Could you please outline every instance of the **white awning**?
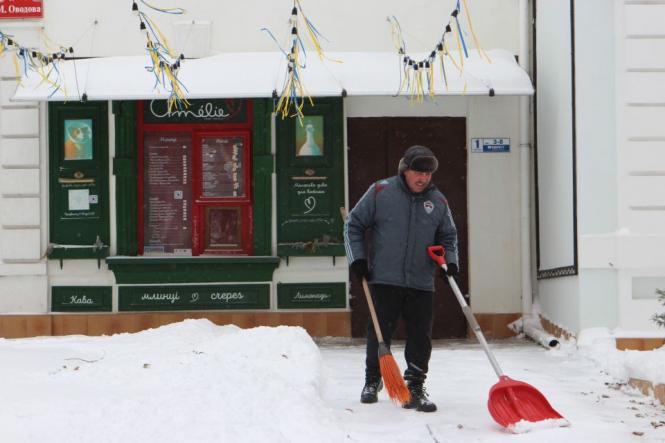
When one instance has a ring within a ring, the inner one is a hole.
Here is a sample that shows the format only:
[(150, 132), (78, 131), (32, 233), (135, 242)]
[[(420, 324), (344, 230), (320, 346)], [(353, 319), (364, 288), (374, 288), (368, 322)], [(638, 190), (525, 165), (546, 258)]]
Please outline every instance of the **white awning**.
[[(23, 76), (12, 101), (58, 101), (79, 100), (84, 92), (89, 100), (134, 100), (167, 98), (170, 93), (155, 84), (155, 76), (145, 69), (149, 64), (147, 56), (125, 56), (64, 61), (60, 63), (60, 76), (57, 83), (63, 87), (56, 91), (37, 74), (33, 72)], [(254, 53), (227, 53), (204, 58), (183, 61), (178, 78), (186, 89), (186, 96), (193, 99), (214, 98), (246, 98), (271, 97), (274, 91), (280, 93), (286, 72), (285, 56), (279, 52), (258, 52)], [(302, 71), (302, 81), (309, 95), (313, 97), (341, 96), (344, 89), (349, 96), (392, 96), (398, 92), (402, 73), (401, 60), (396, 53), (363, 52), (331, 53), (326, 54), (329, 59), (343, 61), (339, 63), (321, 59), (311, 50), (307, 58), (307, 66)], [(510, 52), (502, 50), (486, 51), (492, 63), (487, 62), (474, 51), (470, 51), (469, 58), (464, 58), (464, 70), (461, 76), (450, 60), (446, 60), (447, 89), (438, 63), (435, 70), (435, 95), (489, 95), (491, 89), (495, 95), (533, 95), (533, 87), (527, 73), (518, 65)], [(413, 54), (412, 58), (418, 60), (424, 58), (426, 54)], [(402, 91), (401, 95), (408, 95), (410, 91)], [(51, 80), (57, 79), (53, 71)]]

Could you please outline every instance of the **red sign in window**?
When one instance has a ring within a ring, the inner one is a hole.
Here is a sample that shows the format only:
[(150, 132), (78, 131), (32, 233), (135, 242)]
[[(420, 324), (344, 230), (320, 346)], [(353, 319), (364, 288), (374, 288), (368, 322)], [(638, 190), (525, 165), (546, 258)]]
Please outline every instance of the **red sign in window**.
[(0, 0), (0, 19), (32, 18), (43, 18), (43, 0)]

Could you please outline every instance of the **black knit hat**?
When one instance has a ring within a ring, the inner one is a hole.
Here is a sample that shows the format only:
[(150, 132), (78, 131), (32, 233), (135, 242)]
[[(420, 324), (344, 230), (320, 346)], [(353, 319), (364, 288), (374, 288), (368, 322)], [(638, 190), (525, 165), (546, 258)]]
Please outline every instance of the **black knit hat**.
[(438, 167), (438, 161), (431, 150), (427, 147), (419, 145), (415, 145), (408, 148), (400, 160), (398, 167), (398, 173), (403, 174), (408, 169), (419, 172), (434, 173)]

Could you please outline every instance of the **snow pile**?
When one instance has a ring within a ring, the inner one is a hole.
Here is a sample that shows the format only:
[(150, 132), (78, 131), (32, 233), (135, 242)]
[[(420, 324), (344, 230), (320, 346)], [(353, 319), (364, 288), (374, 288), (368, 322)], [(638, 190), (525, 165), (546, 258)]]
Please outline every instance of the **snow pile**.
[(286, 442), (343, 441), (332, 414), (322, 401), (322, 362), (319, 350), (305, 331), (298, 327), (257, 328), (244, 330), (234, 326), (217, 326), (207, 320), (188, 320), (184, 322), (134, 334), (122, 334), (109, 337), (72, 336), (21, 340), (0, 340), (0, 391), (3, 399), (0, 405), (0, 428), (3, 441), (95, 442), (116, 441), (257, 441)]
[[(527, 432), (515, 437), (493, 421), (487, 408), (488, 390), (497, 380), (480, 345), (470, 341), (435, 342), (426, 387), (439, 411), (427, 414), (402, 408), (390, 401), (383, 389), (376, 404), (360, 404), (359, 397), (364, 379), (365, 345), (319, 344), (318, 348), (301, 327), (258, 328), (243, 330), (233, 326), (216, 326), (206, 320), (187, 321), (139, 333), (101, 337), (67, 336), (0, 341), (0, 442), (143, 442), (314, 442), (413, 443), (426, 441), (491, 443), (517, 439), (522, 443), (541, 443), (558, 441), (622, 443), (640, 436), (640, 442), (665, 442), (663, 408), (637, 393), (619, 389), (588, 355), (601, 349), (597, 345), (585, 350), (584, 341), (607, 340), (607, 330), (583, 334), (579, 352), (574, 342), (563, 342), (561, 347), (548, 350), (523, 339), (492, 341), (491, 346), (507, 375), (536, 387), (573, 426), (560, 428), (558, 422), (517, 423), (513, 432)], [(403, 344), (393, 343), (392, 351), (401, 368), (405, 368)], [(623, 363), (617, 350), (606, 348), (605, 357)], [(602, 359), (602, 351), (593, 358)]]
[(629, 350), (621, 351), (616, 348), (615, 334), (611, 332), (606, 328), (599, 327), (582, 330), (579, 335), (577, 342), (577, 346), (581, 354), (591, 359), (616, 380), (622, 382), (627, 382), (631, 377), (651, 382), (654, 386), (658, 384), (665, 384), (665, 347), (650, 351), (635, 351)]

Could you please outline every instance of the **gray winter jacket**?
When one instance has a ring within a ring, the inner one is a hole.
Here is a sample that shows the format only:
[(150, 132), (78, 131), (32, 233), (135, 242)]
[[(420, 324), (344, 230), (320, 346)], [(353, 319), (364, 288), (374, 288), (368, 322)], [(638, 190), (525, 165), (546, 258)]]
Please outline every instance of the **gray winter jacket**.
[(388, 284), (430, 291), (434, 290), (433, 274), (437, 266), (428, 256), (427, 247), (434, 245), (444, 245), (446, 263), (458, 263), (457, 233), (447, 201), (443, 195), (433, 184), (420, 194), (412, 194), (402, 176), (394, 176), (373, 184), (358, 202), (349, 215), (344, 227), (344, 233), (347, 259), (350, 264), (359, 259), (365, 259), (364, 243), (365, 233), (370, 229), (372, 233), (369, 244), (369, 257), (370, 283)]

